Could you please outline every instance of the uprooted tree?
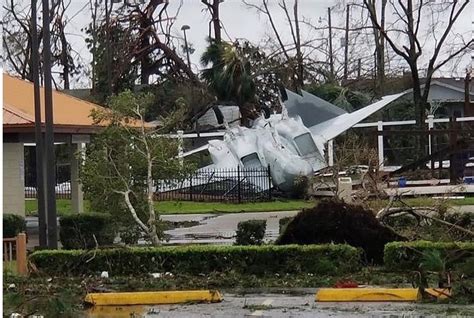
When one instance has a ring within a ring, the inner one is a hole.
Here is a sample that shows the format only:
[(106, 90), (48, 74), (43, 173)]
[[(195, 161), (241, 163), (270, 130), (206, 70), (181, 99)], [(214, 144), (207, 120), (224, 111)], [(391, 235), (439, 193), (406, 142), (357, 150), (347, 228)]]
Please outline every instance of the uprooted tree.
[(113, 0), (105, 10), (99, 10), (92, 23), (87, 28), (88, 37), (87, 41), (89, 49), (93, 56), (93, 80), (94, 92), (98, 101), (103, 102), (107, 96), (120, 92), (124, 85), (130, 86), (138, 83), (146, 85), (154, 82), (160, 84), (169, 79), (184, 78), (198, 84), (198, 78), (191, 69), (178, 54), (176, 49), (177, 45), (176, 40), (172, 33), (172, 28), (181, 5), (175, 13), (168, 12), (169, 1), (161, 0), (151, 0), (143, 3), (131, 3), (127, 1), (121, 5), (113, 6)]
[(175, 124), (165, 120), (161, 131), (148, 126), (145, 122), (144, 117), (147, 108), (153, 100), (153, 96), (149, 94), (135, 94), (128, 90), (110, 98), (108, 105), (111, 109), (96, 111), (92, 114), (95, 123), (107, 125), (95, 138), (88, 149), (81, 176), (85, 192), (89, 197), (93, 209), (99, 212), (108, 212), (116, 216), (116, 219), (129, 226), (134, 222), (145, 235), (153, 245), (159, 245), (163, 236), (160, 226), (159, 212), (155, 209), (154, 194), (157, 180), (177, 179), (185, 170), (180, 162), (176, 157), (178, 153), (178, 144), (170, 138), (161, 137), (157, 135), (168, 130)]

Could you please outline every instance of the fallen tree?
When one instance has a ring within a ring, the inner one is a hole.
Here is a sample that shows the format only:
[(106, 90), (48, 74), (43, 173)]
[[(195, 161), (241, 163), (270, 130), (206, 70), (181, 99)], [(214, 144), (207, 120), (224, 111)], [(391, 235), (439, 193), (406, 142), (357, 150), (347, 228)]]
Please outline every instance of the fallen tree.
[(364, 250), (367, 261), (372, 262), (381, 263), (383, 259), (383, 253), (385, 244), (393, 241), (405, 241), (406, 239), (389, 228), (382, 225), (376, 218), (373, 212), (357, 205), (352, 205), (337, 201), (323, 201), (313, 208), (305, 209), (297, 215), (288, 225), (276, 243), (281, 245), (290, 244), (310, 244), (333, 243), (345, 243), (355, 247), (359, 247)]

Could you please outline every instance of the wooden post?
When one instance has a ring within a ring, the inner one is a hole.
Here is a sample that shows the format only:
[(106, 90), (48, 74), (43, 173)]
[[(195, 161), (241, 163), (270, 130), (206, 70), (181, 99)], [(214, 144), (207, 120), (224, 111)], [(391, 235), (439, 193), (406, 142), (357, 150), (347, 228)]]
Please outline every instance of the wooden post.
[(19, 233), (16, 238), (16, 259), (17, 271), (19, 275), (26, 275), (27, 273), (27, 265), (26, 238), (26, 234), (24, 233)]

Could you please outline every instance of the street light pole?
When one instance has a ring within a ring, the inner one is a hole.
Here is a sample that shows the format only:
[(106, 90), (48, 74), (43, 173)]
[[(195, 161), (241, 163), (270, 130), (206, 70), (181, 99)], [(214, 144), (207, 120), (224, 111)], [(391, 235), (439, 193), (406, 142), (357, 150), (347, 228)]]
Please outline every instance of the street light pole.
[(35, 128), (36, 162), (36, 188), (38, 207), (39, 237), (39, 241), (40, 247), (44, 248), (47, 247), (47, 236), (46, 211), (44, 189), (45, 184), (44, 179), (44, 153), (42, 127), (41, 116), (41, 103), (40, 96), (39, 73), (39, 54), (37, 28), (37, 0), (31, 0), (31, 6), (32, 10), (31, 17), (32, 54), (31, 61), (31, 68), (33, 77), (34, 89)]
[(55, 166), (54, 138), (53, 119), (51, 63), (50, 30), (50, 17), (49, 0), (42, 0), (43, 20), (43, 59), (44, 81), (45, 116), (45, 146), (46, 154), (45, 158), (46, 162), (46, 193), (47, 209), (48, 247), (54, 249), (58, 248), (56, 203), (55, 188), (56, 179)]
[(187, 58), (188, 67), (191, 69), (191, 65), (189, 51), (187, 39), (186, 33), (187, 32), (185, 31), (190, 29), (190, 26), (186, 25), (183, 25), (181, 28), (181, 29), (183, 32), (184, 33), (185, 47)]

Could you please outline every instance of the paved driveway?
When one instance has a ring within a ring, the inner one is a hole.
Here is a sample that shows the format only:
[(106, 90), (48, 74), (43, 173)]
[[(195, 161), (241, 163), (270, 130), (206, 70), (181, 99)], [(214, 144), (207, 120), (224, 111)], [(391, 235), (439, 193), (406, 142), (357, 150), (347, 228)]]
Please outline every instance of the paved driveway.
[[(217, 215), (190, 215), (186, 220), (193, 220), (200, 221), (201, 224), (193, 227), (185, 228), (179, 228), (167, 231), (165, 233), (171, 235), (171, 242), (176, 244), (183, 243), (212, 243), (229, 244), (233, 242), (238, 223), (242, 221), (253, 220), (267, 220), (267, 226), (265, 236), (265, 241), (270, 241), (276, 239), (279, 233), (279, 220), (282, 218), (296, 215), (299, 211), (282, 211), (278, 212), (267, 212), (245, 213), (233, 213)], [(162, 217), (165, 220), (182, 221), (184, 216), (180, 215), (167, 215)]]
[[(222, 214), (189, 214), (163, 215), (162, 219), (166, 221), (173, 221), (177, 222), (188, 221), (197, 221), (202, 224), (187, 228), (178, 228), (164, 232), (170, 236), (170, 240), (166, 243), (171, 244), (188, 244), (192, 243), (209, 244), (232, 244), (235, 240), (234, 236), (239, 222), (253, 219), (266, 220), (267, 224), (265, 239), (267, 241), (275, 240), (278, 236), (279, 232), (279, 219), (285, 217), (297, 215), (298, 211), (281, 211), (277, 212), (234, 213)], [(28, 249), (38, 245), (38, 217), (27, 217)]]

